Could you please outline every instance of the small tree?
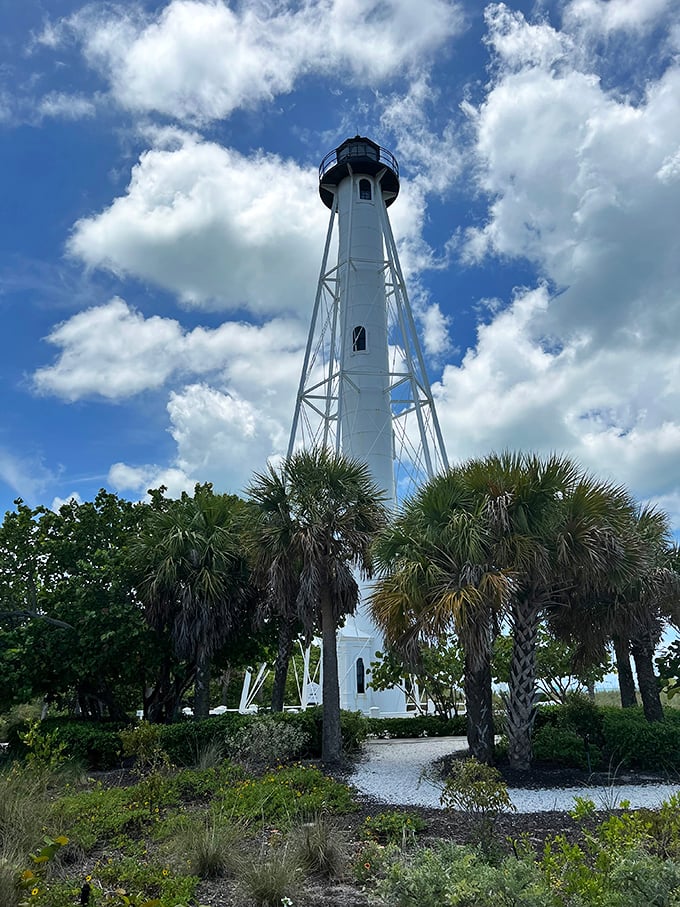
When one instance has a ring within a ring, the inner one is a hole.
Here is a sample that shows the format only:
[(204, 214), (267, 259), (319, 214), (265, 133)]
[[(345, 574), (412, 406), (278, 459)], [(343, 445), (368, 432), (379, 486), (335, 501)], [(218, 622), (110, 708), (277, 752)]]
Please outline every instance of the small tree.
[(270, 551), (269, 585), (274, 597), (280, 589), (280, 601), (289, 601), (290, 565), (296, 565), (298, 590), (295, 609), (309, 637), (320, 627), (323, 646), (323, 706), (322, 761), (327, 764), (337, 763), (341, 757), (340, 708), (336, 637), (337, 628), (346, 615), (354, 612), (360, 592), (352, 568), (370, 576), (372, 568), (371, 544), (375, 534), (386, 524), (385, 494), (372, 482), (367, 465), (321, 448), (297, 452), (285, 460), (278, 470), (270, 467), (268, 473), (255, 475), (249, 490), (250, 497), (259, 507), (262, 517), (260, 527), (262, 548)]

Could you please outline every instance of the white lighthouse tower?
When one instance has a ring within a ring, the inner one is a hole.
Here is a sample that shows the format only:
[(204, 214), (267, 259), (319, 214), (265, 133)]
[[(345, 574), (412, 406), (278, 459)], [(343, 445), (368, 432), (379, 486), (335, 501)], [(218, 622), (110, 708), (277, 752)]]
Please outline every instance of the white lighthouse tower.
[[(399, 170), (395, 156), (367, 138), (358, 136), (346, 140), (324, 158), (319, 169), (321, 198), (331, 213), (289, 444), (288, 455), (297, 447), (323, 445), (368, 463), (374, 481), (386, 492), (393, 505), (416, 490), (420, 483), (448, 466), (446, 455), (387, 211), (399, 193)], [(337, 633), (341, 707), (376, 714), (403, 714), (406, 708), (404, 692), (395, 689), (376, 693), (370, 686), (370, 664), (384, 643), (363, 602)]]

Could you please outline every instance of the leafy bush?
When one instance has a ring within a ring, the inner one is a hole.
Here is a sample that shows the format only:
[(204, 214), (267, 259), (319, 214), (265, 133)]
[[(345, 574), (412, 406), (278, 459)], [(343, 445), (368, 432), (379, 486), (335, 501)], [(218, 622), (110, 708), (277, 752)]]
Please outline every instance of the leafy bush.
[(404, 718), (373, 718), (367, 719), (370, 732), (373, 736), (381, 738), (409, 738), (455, 736), (464, 736), (467, 732), (467, 720), (464, 715), (446, 719), (436, 716), (415, 716)]
[(216, 744), (226, 748), (229, 741), (248, 726), (255, 719), (251, 716), (242, 715), (238, 713), (226, 713), (219, 716), (212, 716), (205, 719), (196, 720), (185, 718), (173, 724), (160, 726), (159, 742), (172, 763), (177, 765), (190, 766), (195, 764), (207, 747)]
[(500, 773), (495, 767), (482, 763), (472, 757), (453, 764), (451, 772), (445, 783), (441, 798), (442, 804), (446, 807), (486, 815), (515, 809), (509, 796), (507, 787)]
[[(178, 765), (194, 765), (208, 746), (218, 745), (228, 757), (233, 750), (235, 742), (248, 738), (266, 743), (267, 735), (277, 733), (272, 729), (278, 725), (295, 729), (295, 733), (286, 731), (278, 737), (287, 752), (273, 753), (261, 762), (283, 761), (287, 758), (317, 758), (321, 757), (322, 707), (314, 707), (298, 713), (277, 713), (261, 716), (242, 715), (238, 713), (229, 713), (200, 720), (184, 719), (172, 725), (161, 726), (160, 743), (172, 762)], [(341, 711), (341, 729), (344, 753), (351, 753), (359, 750), (368, 734), (368, 720), (359, 712)], [(268, 731), (251, 730), (263, 722)], [(301, 741), (304, 736), (304, 743), (292, 745), (292, 740)], [(269, 749), (276, 750), (274, 743)], [(245, 761), (252, 761), (249, 755)]]
[(600, 748), (604, 747), (603, 723), (605, 710), (598, 707), (587, 697), (580, 694), (572, 694), (565, 704), (540, 707), (536, 712), (535, 731), (547, 726), (571, 730), (584, 740)]
[(553, 907), (554, 903), (548, 886), (533, 862), (509, 858), (496, 867), (488, 864), (477, 849), (446, 843), (433, 848), (424, 848), (391, 863), (385, 873), (385, 878), (377, 885), (377, 890), (384, 903), (390, 907), (440, 907), (444, 904), (454, 907)]
[[(126, 725), (119, 722), (94, 722), (69, 718), (48, 718), (38, 724), (38, 731), (44, 737), (52, 737), (56, 745), (61, 744), (65, 745), (65, 754), (69, 760), (78, 761), (91, 770), (105, 770), (114, 767), (119, 763), (121, 752), (121, 743), (118, 732)], [(9, 749), (14, 756), (25, 759), (30, 749), (24, 740), (31, 727), (30, 722), (23, 721), (13, 724), (7, 731)]]
[(672, 710), (666, 710), (664, 721), (651, 723), (646, 720), (641, 708), (618, 709), (610, 708), (603, 710), (603, 728), (605, 755), (609, 755), (613, 760), (627, 768), (674, 770), (680, 769), (680, 716)]
[(263, 768), (290, 762), (301, 756), (307, 745), (310, 735), (297, 723), (276, 721), (273, 717), (265, 716), (251, 723), (226, 743), (226, 751), (229, 757), (241, 764), (255, 768)]
[(427, 827), (427, 822), (415, 813), (398, 811), (390, 811), (367, 817), (362, 826), (362, 833), (366, 838), (375, 840), (383, 844), (393, 843), (403, 845), (407, 840), (412, 840)]
[(534, 734), (533, 741), (534, 759), (539, 762), (547, 762), (563, 766), (575, 767), (590, 771), (599, 766), (602, 759), (601, 752), (598, 747), (591, 745), (573, 730), (566, 727), (557, 727), (543, 726)]

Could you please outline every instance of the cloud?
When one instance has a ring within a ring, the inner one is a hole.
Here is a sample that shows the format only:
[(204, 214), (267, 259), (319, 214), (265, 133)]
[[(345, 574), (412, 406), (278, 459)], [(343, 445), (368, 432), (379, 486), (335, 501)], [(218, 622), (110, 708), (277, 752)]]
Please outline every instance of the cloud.
[(141, 467), (120, 463), (114, 464), (109, 473), (109, 484), (117, 491), (134, 492), (142, 497), (148, 489), (166, 485), (169, 497), (176, 497), (183, 491), (191, 491), (197, 481), (211, 481), (219, 491), (241, 492), (251, 479), (254, 471), (265, 469), (268, 457), (284, 453), (292, 410), (292, 400), (289, 408), (281, 408), (265, 397), (260, 405), (234, 392), (226, 392), (199, 382), (171, 393), (167, 406), (170, 422), (169, 430), (177, 445), (177, 454), (170, 466), (146, 465)]
[[(144, 153), (133, 170), (127, 192), (99, 214), (77, 221), (68, 244), (68, 252), (91, 268), (104, 268), (120, 276), (130, 275), (160, 286), (178, 295), (185, 304), (215, 309), (247, 310), (258, 316), (281, 313), (310, 314), (329, 213), (319, 199), (317, 171), (271, 154), (258, 153), (251, 158), (176, 129), (152, 132), (159, 145)], [(425, 209), (423, 194), (416, 184), (404, 184), (398, 204), (391, 209), (394, 232), (404, 251), (403, 265), (407, 272), (430, 265), (431, 251), (420, 238)]]
[(175, 353), (183, 338), (178, 322), (156, 316), (145, 320), (141, 314), (129, 308), (122, 298), (114, 298), (108, 304), (83, 311), (57, 326), (47, 338), (49, 342), (63, 349), (55, 365), (39, 368), (34, 375), (34, 385), (39, 392), (55, 394), (70, 401), (94, 394), (110, 399), (119, 399), (147, 389), (160, 387), (175, 368)]
[(76, 222), (67, 250), (91, 268), (105, 268), (118, 275), (132, 275), (163, 287), (179, 295), (186, 304), (219, 308), (246, 309), (259, 314), (308, 308), (316, 280), (327, 214), (318, 197), (317, 173), (274, 155), (261, 153), (250, 157), (182, 133), (179, 147), (156, 147), (144, 153), (135, 167), (126, 193), (99, 214)]
[[(69, 19), (67, 25), (80, 39), (87, 62), (109, 80), (114, 97), (122, 106), (137, 112), (155, 111), (186, 122), (201, 123), (226, 117), (237, 108), (250, 107), (291, 91), (299, 80), (311, 74), (330, 75), (340, 73), (347, 82), (377, 83), (422, 66), (423, 61), (437, 52), (463, 28), (462, 4), (450, 0), (357, 0), (323, 0), (301, 3), (250, 0), (229, 4), (219, 0), (173, 0), (155, 15), (144, 16), (137, 8), (89, 6)], [(57, 40), (59, 26), (44, 31), (44, 44)]]
[(57, 326), (46, 340), (62, 349), (55, 363), (37, 370), (32, 378), (37, 391), (58, 396), (69, 401), (94, 396), (120, 400), (150, 389), (158, 389), (176, 375), (200, 375), (212, 373), (238, 388), (256, 390), (289, 385), (291, 364), (299, 359), (304, 341), (304, 324), (292, 320), (276, 319), (259, 326), (237, 322), (227, 322), (212, 330), (201, 327), (186, 332), (176, 320), (157, 316), (147, 318), (116, 296), (107, 304), (85, 310)]
[(55, 476), (44, 464), (41, 459), (34, 456), (26, 457), (20, 457), (4, 448), (0, 448), (0, 480), (10, 487), (15, 494), (25, 500), (30, 504), (34, 503), (45, 489), (54, 482)]
[(76, 120), (86, 117), (94, 116), (97, 107), (93, 101), (79, 94), (70, 94), (62, 92), (50, 92), (39, 101), (37, 107), (38, 112), (41, 116)]
[[(452, 459), (508, 447), (567, 450), (588, 466), (629, 484), (642, 496), (672, 494), (678, 487), (677, 464), (680, 453), (680, 367), (676, 339), (680, 332), (680, 237), (677, 230), (680, 190), (677, 157), (680, 146), (680, 68), (675, 62), (658, 68), (640, 100), (617, 96), (572, 47), (572, 34), (558, 33), (545, 23), (529, 24), (500, 4), (488, 11), (489, 43), (494, 52), (494, 76), (473, 117), (478, 188), (489, 200), (485, 224), (467, 231), (466, 259), (479, 262), (494, 256), (532, 262), (544, 280), (536, 286), (518, 289), (509, 305), (488, 315), (478, 328), (477, 340), (459, 365), (446, 367), (439, 387), (439, 410)], [(611, 3), (605, 7), (633, 14), (641, 5)]]
[(564, 21), (567, 26), (585, 26), (592, 31), (607, 34), (617, 30), (628, 31), (643, 31), (656, 25), (663, 15), (674, 7), (674, 0), (605, 0), (571, 0), (564, 9)]

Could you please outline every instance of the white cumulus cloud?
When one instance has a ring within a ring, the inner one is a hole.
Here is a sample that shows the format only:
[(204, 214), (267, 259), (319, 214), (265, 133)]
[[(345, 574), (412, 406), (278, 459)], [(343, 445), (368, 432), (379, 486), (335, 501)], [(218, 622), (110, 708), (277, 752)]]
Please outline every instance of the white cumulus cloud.
[(173, 0), (155, 14), (143, 16), (137, 8), (124, 6), (88, 7), (60, 25), (45, 30), (44, 43), (48, 43), (67, 26), (81, 41), (87, 62), (108, 78), (113, 95), (122, 106), (137, 112), (155, 111), (189, 122), (200, 123), (228, 116), (234, 109), (255, 105), (291, 91), (300, 79), (311, 74), (341, 74), (344, 80), (376, 83), (420, 66), (464, 28), (462, 5), (454, 0), (342, 0), (316, 0), (303, 3), (251, 0), (229, 3), (222, 0)]

